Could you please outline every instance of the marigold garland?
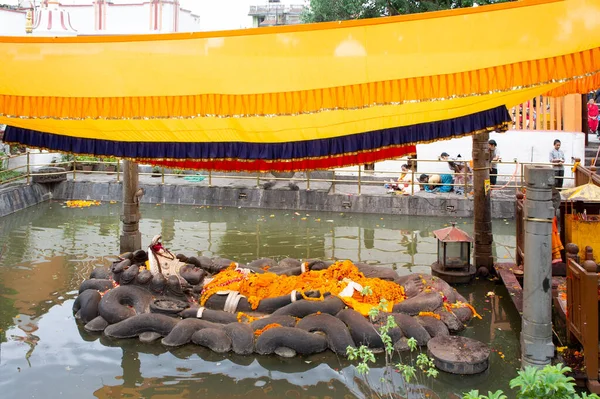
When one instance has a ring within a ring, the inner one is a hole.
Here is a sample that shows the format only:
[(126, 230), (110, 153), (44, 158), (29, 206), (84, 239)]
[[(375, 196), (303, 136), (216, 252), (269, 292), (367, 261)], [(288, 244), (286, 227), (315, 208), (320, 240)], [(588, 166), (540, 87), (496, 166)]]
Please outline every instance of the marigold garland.
[(267, 325), (261, 329), (256, 330), (254, 333), (257, 337), (259, 336), (266, 331), (273, 328), (277, 328), (282, 327), (280, 324), (276, 323), (272, 323)]
[(439, 320), (441, 319), (441, 317), (440, 315), (433, 312), (419, 312), (418, 316), (424, 316), (433, 317)]
[(69, 208), (81, 208), (93, 206), (97, 206), (101, 204), (101, 202), (96, 200), (68, 200), (70, 201), (66, 201), (66, 206)]
[(237, 315), (237, 321), (241, 323), (243, 322), (248, 323), (250, 323), (254, 321), (259, 319), (258, 317), (254, 317), (246, 314), (243, 312), (238, 312)]
[(315, 271), (308, 271), (298, 276), (279, 275), (268, 272), (261, 274), (247, 273), (242, 270), (236, 268), (235, 264), (215, 275), (213, 280), (205, 286), (200, 298), (200, 302), (203, 306), (210, 296), (220, 291), (230, 290), (238, 292), (246, 297), (252, 308), (256, 309), (262, 299), (270, 298), (288, 295), (294, 290), (301, 293), (304, 298), (310, 300), (323, 300), (322, 294), (318, 299), (305, 297), (304, 292), (318, 290), (321, 294), (328, 292), (337, 296), (347, 285), (349, 281), (353, 281), (363, 286), (369, 286), (372, 291), (372, 295), (363, 295), (359, 292), (355, 291), (353, 295), (346, 303), (350, 305), (354, 301), (373, 306), (378, 306), (381, 299), (385, 299), (391, 306), (402, 301), (406, 298), (403, 287), (393, 282), (375, 278), (366, 278), (351, 261), (340, 261), (323, 270)]
[(451, 307), (456, 309), (458, 308), (462, 308), (466, 307), (470, 309), (473, 315), (473, 317), (478, 317), (476, 318), (482, 319), (482, 317), (478, 314), (473, 306), (468, 303), (460, 302), (462, 301), (457, 301), (457, 302), (451, 305)]

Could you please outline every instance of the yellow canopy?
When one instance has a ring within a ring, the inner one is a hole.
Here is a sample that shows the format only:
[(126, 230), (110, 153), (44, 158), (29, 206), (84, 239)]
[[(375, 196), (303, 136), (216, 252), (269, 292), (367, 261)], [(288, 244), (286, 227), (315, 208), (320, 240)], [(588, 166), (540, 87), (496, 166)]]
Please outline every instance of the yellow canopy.
[(565, 190), (561, 192), (561, 195), (564, 200), (573, 201), (598, 202), (600, 202), (600, 187), (597, 186), (590, 182), (586, 184)]
[(124, 36), (88, 36), (68, 38), (0, 37), (0, 122), (9, 125), (6, 140), (61, 151), (125, 157), (151, 162), (208, 169), (263, 170), (287, 170), (328, 168), (392, 158), (414, 151), (414, 144), (507, 127), (510, 117), (505, 109), (540, 94), (557, 95), (587, 92), (600, 86), (600, 0), (530, 0), (480, 7), (376, 19), (219, 32)]

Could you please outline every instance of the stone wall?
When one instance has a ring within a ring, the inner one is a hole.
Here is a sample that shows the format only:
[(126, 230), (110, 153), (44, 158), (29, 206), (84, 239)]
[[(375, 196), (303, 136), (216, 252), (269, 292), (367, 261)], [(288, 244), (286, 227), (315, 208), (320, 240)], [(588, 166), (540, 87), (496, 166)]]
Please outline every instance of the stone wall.
[[(332, 193), (328, 190), (292, 190), (286, 189), (266, 190), (254, 187), (212, 187), (193, 185), (157, 185), (139, 184), (146, 190), (141, 203), (163, 204), (279, 209), (295, 211), (327, 211), (353, 213), (395, 214), (400, 215), (473, 217), (473, 201), (457, 195), (420, 196), (372, 195), (367, 194), (355, 195)], [(76, 199), (110, 201), (122, 201), (122, 184), (115, 182), (79, 182), (67, 181), (57, 185), (52, 193), (55, 199), (64, 200)], [(492, 204), (492, 218), (510, 219), (514, 218), (514, 199), (493, 199)]]
[(0, 186), (0, 217), (2, 217), (12, 213), (17, 212), (52, 198), (52, 192), (49, 185), (32, 184), (30, 185), (22, 184), (8, 184), (5, 186)]

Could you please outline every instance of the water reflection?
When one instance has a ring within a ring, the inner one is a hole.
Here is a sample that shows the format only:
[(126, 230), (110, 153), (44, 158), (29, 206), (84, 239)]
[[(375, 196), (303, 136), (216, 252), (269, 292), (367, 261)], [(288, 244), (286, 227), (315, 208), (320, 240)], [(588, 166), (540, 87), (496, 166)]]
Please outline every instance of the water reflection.
[[(144, 345), (134, 340), (113, 341), (101, 336), (87, 334), (73, 319), (71, 310), (79, 285), (95, 266), (108, 265), (118, 250), (120, 206), (107, 204), (85, 209), (70, 209), (52, 201), (3, 218), (0, 228), (0, 389), (9, 397), (115, 398), (120, 397), (207, 397), (222, 398), (251, 397), (330, 397), (334, 398), (364, 396), (350, 364), (329, 352), (305, 358), (281, 359), (277, 357), (220, 355), (194, 345), (168, 351), (159, 344)], [(427, 272), (436, 255), (436, 244), (431, 232), (454, 221), (467, 232), (473, 230), (470, 221), (390, 216), (146, 205), (142, 207), (141, 230), (144, 244), (161, 231), (165, 245), (173, 251), (192, 255), (221, 256), (245, 263), (260, 257), (295, 258), (349, 259), (394, 268), (400, 273)], [(490, 343), (494, 351), (490, 371), (474, 377), (459, 377), (442, 374), (432, 385), (442, 398), (471, 388), (488, 389), (506, 388), (518, 365), (518, 346), (519, 318), (504, 288), (491, 282), (479, 282), (476, 286), (460, 288), (462, 294), (474, 302), (484, 320), (474, 320), (464, 334)], [(500, 258), (510, 257), (514, 249), (514, 225), (494, 221), (495, 254)], [(380, 363), (370, 373), (375, 382), (382, 371)]]

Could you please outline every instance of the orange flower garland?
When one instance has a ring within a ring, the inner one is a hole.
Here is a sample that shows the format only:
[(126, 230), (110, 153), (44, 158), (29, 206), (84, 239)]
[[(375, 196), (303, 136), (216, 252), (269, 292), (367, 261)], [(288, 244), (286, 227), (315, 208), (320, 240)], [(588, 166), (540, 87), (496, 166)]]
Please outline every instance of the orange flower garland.
[(66, 201), (66, 207), (71, 208), (81, 208), (93, 206), (98, 206), (102, 203), (101, 202), (96, 200), (68, 200), (70, 201)]
[(273, 328), (277, 328), (282, 327), (280, 324), (276, 323), (272, 323), (267, 325), (263, 328), (255, 331), (254, 333), (257, 337), (259, 336), (266, 331)]
[[(349, 281), (353, 281), (364, 287), (369, 286), (373, 294), (364, 296), (356, 290), (346, 303), (350, 304), (355, 301), (377, 307), (383, 298), (392, 306), (404, 300), (406, 296), (402, 287), (395, 283), (377, 278), (366, 278), (351, 261), (347, 261), (337, 262), (326, 269), (317, 271), (308, 271), (298, 276), (277, 275), (273, 273), (252, 274), (245, 275), (242, 270), (236, 270), (235, 264), (215, 275), (213, 280), (205, 286), (200, 298), (200, 302), (203, 306), (209, 297), (219, 291), (231, 290), (236, 291), (245, 296), (253, 309), (257, 308), (262, 299), (270, 298), (288, 295), (294, 290), (298, 291), (305, 297), (303, 293), (310, 290), (318, 290), (322, 293), (329, 292), (333, 295), (338, 295), (347, 285)], [(315, 300), (322, 300), (322, 297)]]
[(250, 323), (254, 321), (260, 319), (257, 317), (253, 317), (242, 312), (238, 312), (237, 315), (237, 321), (241, 323), (241, 322)]
[(473, 306), (468, 303), (457, 301), (457, 302), (451, 305), (451, 308), (457, 309), (458, 308), (462, 308), (466, 307), (470, 309), (473, 315), (473, 317), (478, 317), (476, 318), (482, 319), (482, 317), (478, 314)]
[(439, 320), (441, 319), (441, 317), (440, 315), (433, 312), (419, 312), (418, 316), (426, 316), (433, 317)]

